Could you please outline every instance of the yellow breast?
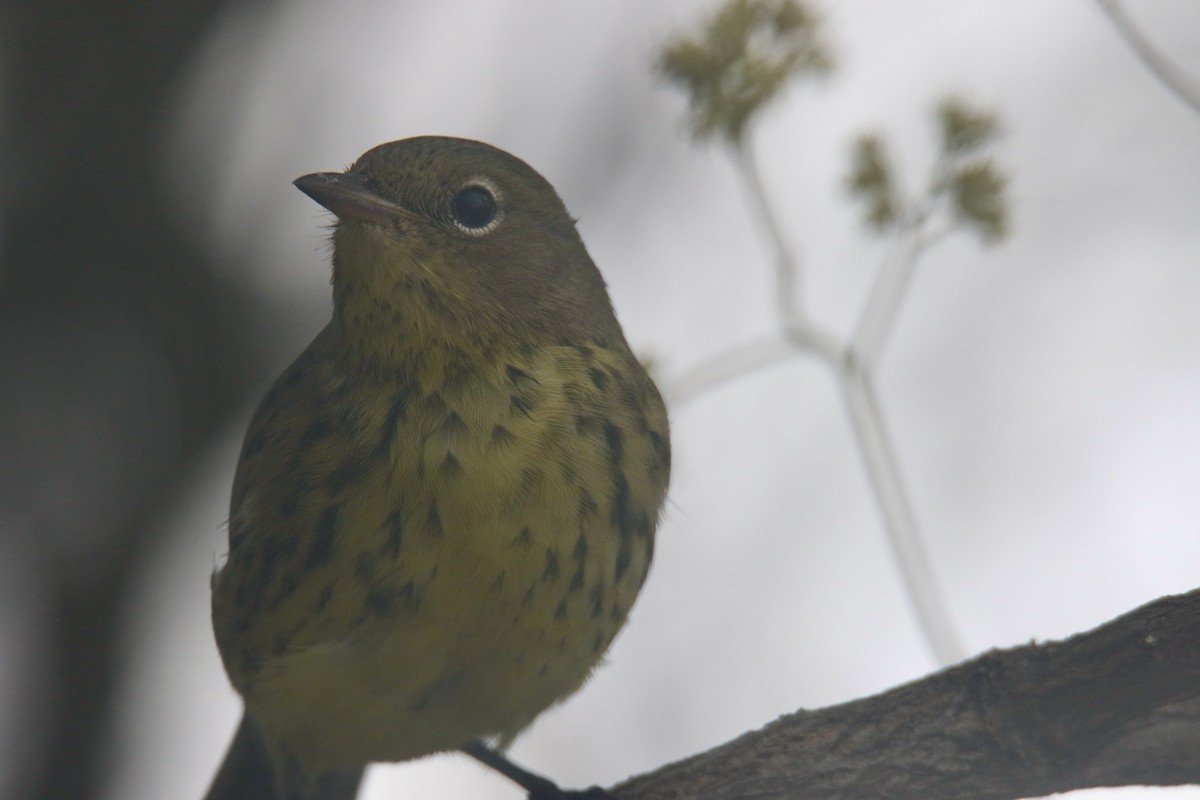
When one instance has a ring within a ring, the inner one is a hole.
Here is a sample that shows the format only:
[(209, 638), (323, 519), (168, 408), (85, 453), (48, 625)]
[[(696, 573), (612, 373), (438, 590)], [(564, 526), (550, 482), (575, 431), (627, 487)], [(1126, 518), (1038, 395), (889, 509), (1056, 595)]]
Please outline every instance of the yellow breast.
[(507, 353), (429, 352), (400, 374), (365, 376), (341, 361), (324, 333), (283, 377), (263, 402), (247, 438), (234, 490), (229, 561), (214, 578), (214, 619), (222, 657), (250, 712), (308, 764), (336, 765), (403, 759), (452, 748), (484, 735), (513, 736), (545, 708), (579, 687), (620, 629), (646, 576), (669, 467), (665, 411), (650, 381), (628, 355), (593, 347), (554, 346)]

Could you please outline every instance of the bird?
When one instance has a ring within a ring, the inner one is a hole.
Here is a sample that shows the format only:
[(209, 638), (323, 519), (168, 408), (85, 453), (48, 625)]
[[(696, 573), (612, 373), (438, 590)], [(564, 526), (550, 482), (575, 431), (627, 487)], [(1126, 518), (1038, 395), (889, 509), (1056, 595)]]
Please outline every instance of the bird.
[(509, 762), (502, 752), (541, 712), (577, 691), (604, 657), (646, 580), (669, 482), (671, 454), (667, 412), (655, 384), (626, 341), (601, 276), (560, 196), (546, 179), (517, 157), (481, 141), (423, 135), (374, 146), (343, 172), (318, 172), (297, 178), (294, 186), (333, 214), (331, 319), (264, 395), (247, 428), (231, 491), (227, 555), (212, 577), (212, 619), (216, 642), (229, 680), (245, 702), (242, 721), (207, 799), (342, 800), (355, 797), (365, 766), (459, 750), (515, 779), (537, 800), (571, 796), (549, 780)]

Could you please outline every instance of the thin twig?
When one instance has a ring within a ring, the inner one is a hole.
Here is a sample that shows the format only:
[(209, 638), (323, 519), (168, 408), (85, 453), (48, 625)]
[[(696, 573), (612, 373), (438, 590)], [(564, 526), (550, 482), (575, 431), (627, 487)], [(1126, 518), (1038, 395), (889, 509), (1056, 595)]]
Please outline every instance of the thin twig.
[(839, 375), (857, 442), (888, 533), (888, 538), (921, 629), (937, 660), (944, 665), (956, 663), (966, 657), (966, 650), (956, 634), (923, 543), (898, 462), (874, 388), (873, 380), (868, 367), (851, 358)]
[(801, 317), (784, 331), (785, 336), (795, 347), (819, 357), (836, 371), (845, 359), (845, 348), (833, 335), (815, 326), (810, 319)]
[(911, 281), (919, 255), (923, 252), (923, 243), (919, 231), (911, 230), (891, 257), (887, 258), (878, 273), (853, 334), (851, 348), (864, 366), (872, 366), (877, 362), (884, 343), (892, 331), (900, 307)]
[(877, 275), (851, 338), (849, 348), (864, 368), (872, 367), (878, 362), (883, 347), (893, 330), (900, 307), (910, 286), (919, 258), (953, 231), (947, 226), (929, 230), (941, 207), (938, 187), (945, 181), (950, 166), (944, 157), (934, 166), (931, 179), (923, 197), (909, 201), (898, 201), (901, 207), (897, 225), (899, 242), (885, 259)]
[(800, 354), (794, 344), (774, 334), (767, 337), (728, 349), (688, 369), (664, 383), (664, 394), (673, 407), (678, 407), (707, 390), (794, 357)]
[(761, 222), (776, 265), (776, 296), (783, 339), (769, 338), (736, 347), (698, 365), (668, 383), (668, 397), (677, 404), (724, 383), (802, 353), (815, 354), (831, 367), (845, 396), (855, 434), (888, 535), (919, 624), (934, 655), (943, 664), (956, 663), (966, 654), (954, 630), (922, 542), (898, 463), (873, 387), (871, 367), (890, 331), (919, 256), (929, 241), (924, 235), (926, 212), (918, 209), (907, 217), (903, 250), (880, 271), (849, 349), (813, 322), (802, 303), (800, 265), (767, 194), (753, 148), (743, 139), (734, 144), (733, 154), (755, 214)]
[(873, 369), (890, 334), (921, 255), (930, 243), (924, 232), (932, 210), (917, 200), (900, 216), (900, 245), (880, 268), (851, 339), (851, 343), (838, 373), (855, 435), (893, 551), (920, 627), (940, 664), (949, 665), (966, 657), (966, 651), (955, 631), (922, 540), (897, 457), (874, 386)]
[(1116, 0), (1096, 0), (1098, 6), (1107, 15), (1119, 34), (1123, 37), (1139, 59), (1165, 87), (1196, 112), (1200, 112), (1200, 85), (1190, 77), (1156, 47), (1153, 42), (1138, 29)]
[(751, 212), (761, 221), (773, 253), (776, 267), (776, 289), (775, 293), (781, 324), (784, 329), (790, 329), (800, 323), (802, 327), (810, 327), (805, 319), (805, 312), (799, 301), (802, 275), (802, 268), (798, 258), (776, 215), (774, 207), (767, 195), (754, 149), (744, 136), (733, 145), (733, 155), (753, 207)]
[(881, 269), (859, 326), (860, 337), (847, 349), (812, 323), (802, 302), (800, 265), (765, 190), (754, 149), (743, 138), (734, 151), (755, 211), (762, 221), (773, 251), (777, 267), (777, 292), (780, 315), (792, 343), (821, 357), (832, 367), (844, 392), (854, 430), (895, 556), (920, 626), (936, 658), (943, 664), (955, 663), (967, 655), (950, 619), (922, 541), (896, 456), (875, 394), (871, 372), (875, 357), (890, 331), (924, 244), (922, 235), (929, 209), (914, 207), (905, 224), (908, 241), (903, 247), (903, 254)]

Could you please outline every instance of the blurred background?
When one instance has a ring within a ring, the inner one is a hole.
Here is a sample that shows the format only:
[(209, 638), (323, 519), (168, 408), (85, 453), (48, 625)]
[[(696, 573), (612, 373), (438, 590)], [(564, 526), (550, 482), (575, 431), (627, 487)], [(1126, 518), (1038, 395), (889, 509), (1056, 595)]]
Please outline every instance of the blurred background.
[[(693, 28), (713, 2), (642, 2), (299, 0), (139, 0), (119, 5), (45, 0), (0, 5), (0, 797), (129, 799), (199, 798), (219, 761), (240, 711), (211, 641), (208, 577), (225, 549), (223, 523), (239, 441), (257, 396), (328, 319), (327, 214), (289, 185), (300, 173), (340, 169), (376, 143), (429, 132), (483, 139), (523, 157), (558, 187), (607, 279), (630, 341), (664, 383), (717, 350), (770, 330), (774, 317), (770, 263), (725, 150), (688, 141), (684, 98), (652, 73), (663, 41)], [(999, 113), (1006, 134), (996, 153), (1009, 178), (1013, 236), (995, 249), (958, 236), (924, 257), (877, 381), (950, 615), (971, 652), (1075, 634), (1161, 595), (1195, 589), (1200, 575), (1200, 117), (1154, 81), (1092, 2), (846, 0), (818, 5), (839, 66), (827, 80), (788, 92), (752, 133), (771, 193), (805, 262), (808, 307), (831, 330), (849, 331), (886, 247), (864, 232), (844, 188), (851, 137), (867, 129), (884, 134), (911, 185), (922, 179), (936, 150), (929, 109), (948, 90)], [(606, 665), (579, 696), (546, 714), (514, 748), (516, 758), (568, 785), (605, 784), (717, 744), (788, 711), (861, 698), (936, 669), (904, 596), (834, 382), (822, 364), (802, 359), (726, 385), (673, 410), (676, 473), (651, 580)], [(519, 798), (518, 790), (462, 757), (444, 756), (371, 771), (363, 797)], [(1200, 6), (1185, 0), (1138, 0), (1129, 10), (1158, 45), (1200, 80)], [(1081, 792), (1093, 796), (1200, 798), (1192, 789)]]

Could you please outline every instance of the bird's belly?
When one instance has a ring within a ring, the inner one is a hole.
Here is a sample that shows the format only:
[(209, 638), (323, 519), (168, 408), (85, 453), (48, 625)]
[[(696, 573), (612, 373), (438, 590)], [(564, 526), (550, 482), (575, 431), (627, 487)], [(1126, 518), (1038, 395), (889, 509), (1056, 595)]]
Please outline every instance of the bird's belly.
[[(330, 436), (328, 447), (305, 445), (302, 464), (305, 490), (293, 501), (295, 468), (285, 473), (289, 481), (249, 480), (232, 524), (245, 533), (239, 554), (217, 575), (213, 615), (232, 679), (263, 728), (311, 768), (411, 759), (493, 735), (509, 740), (547, 707), (580, 687), (621, 628), (647, 574), (653, 547), (653, 528), (665, 485), (663, 465), (647, 423), (628, 405), (616, 371), (588, 382), (592, 395), (567, 391), (568, 375), (589, 374), (583, 354), (570, 350), (540, 356), (554, 363), (506, 369), (514, 387), (501, 393), (467, 383), (458, 394), (405, 398), (394, 403), (358, 404), (375, 410), (356, 423), (362, 459), (348, 464), (338, 458), (347, 448)], [(243, 599), (235, 589), (244, 585), (264, 587)], [(291, 520), (316, 521), (297, 530)]]
[[(492, 530), (484, 546), (445, 547), (432, 572), (419, 581), (406, 608), (362, 622), (350, 638), (289, 651), (273, 659), (261, 672), (247, 701), (304, 763), (337, 766), (373, 761), (399, 761), (457, 747), (482, 736), (512, 737), (540, 712), (582, 685), (622, 624), (636, 593), (614, 590), (610, 580), (619, 554), (599, 540), (612, 536), (603, 523), (594, 530), (575, 530), (556, 538), (534, 539), (532, 527), (520, 529), (505, 542)], [(575, 549), (580, 536), (597, 544)]]

